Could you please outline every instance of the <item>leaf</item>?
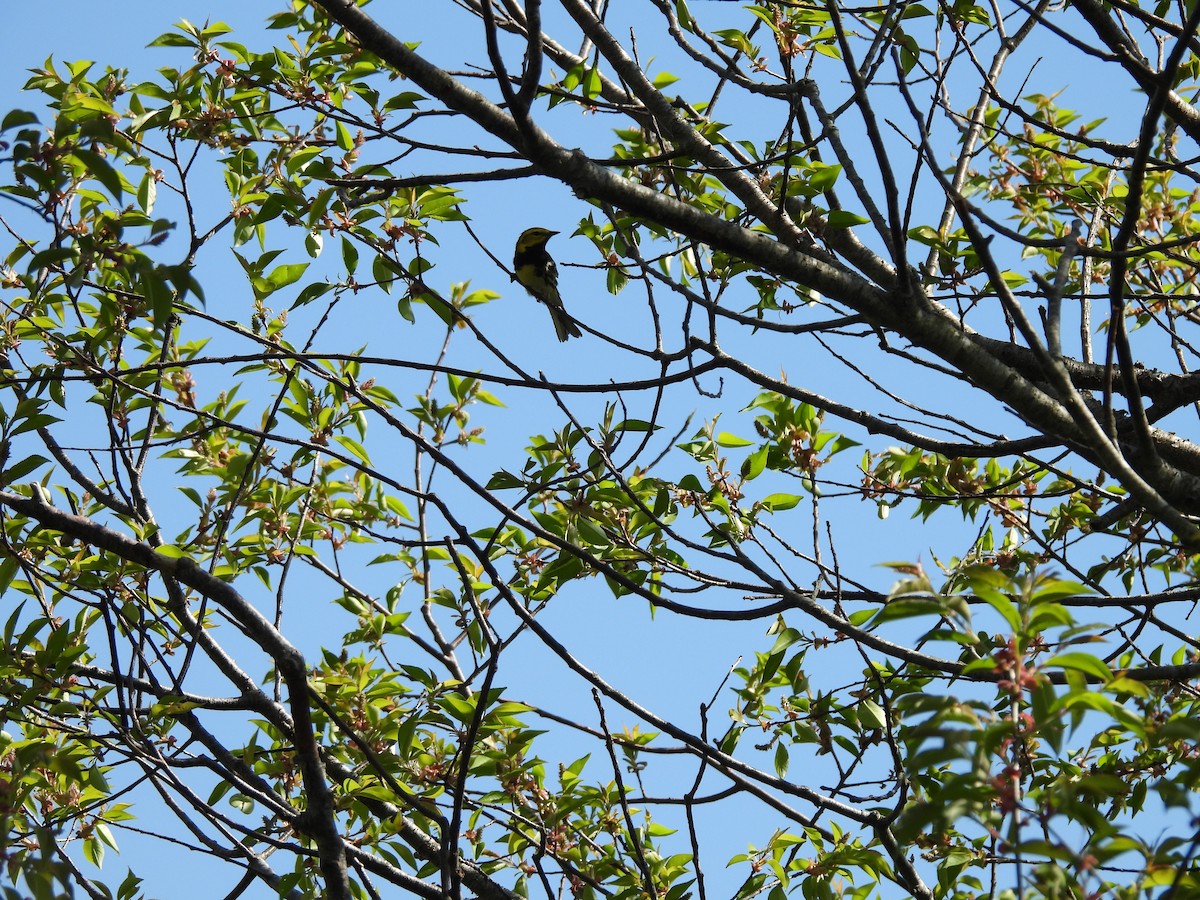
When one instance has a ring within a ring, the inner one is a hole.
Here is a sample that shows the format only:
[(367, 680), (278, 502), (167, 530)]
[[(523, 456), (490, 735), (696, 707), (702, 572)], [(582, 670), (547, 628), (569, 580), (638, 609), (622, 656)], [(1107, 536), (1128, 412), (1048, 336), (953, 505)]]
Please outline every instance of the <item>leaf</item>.
[(610, 545), (612, 541), (601, 527), (589, 519), (579, 518), (575, 522), (576, 531), (579, 537), (589, 545), (601, 547)]
[(778, 493), (772, 493), (758, 502), (765, 508), (773, 512), (782, 511), (793, 508), (799, 504), (803, 497), (797, 495)]
[(827, 220), (828, 226), (838, 228), (846, 228), (868, 223), (869, 219), (858, 214), (844, 210), (833, 210), (828, 213)]
[(5, 593), (20, 570), (20, 564), (17, 556), (5, 554), (0, 561), (0, 595)]
[(359, 442), (346, 435), (337, 435), (334, 439), (342, 446), (349, 451), (365, 465), (370, 466), (371, 462), (367, 449)]
[(522, 488), (524, 485), (524, 481), (518, 477), (506, 471), (502, 470), (492, 475), (486, 486), (487, 491)]
[(153, 172), (146, 174), (141, 181), (138, 188), (137, 197), (139, 208), (148, 215), (152, 214), (157, 195), (157, 180)]
[(774, 765), (775, 771), (779, 778), (785, 778), (789, 767), (789, 754), (786, 745), (781, 742), (776, 745), (774, 757)]
[(606, 278), (606, 286), (609, 293), (615, 295), (619, 294), (628, 284), (629, 278), (624, 269), (618, 266), (612, 266), (608, 268)]
[(747, 440), (739, 437), (728, 432), (723, 431), (718, 434), (715, 441), (719, 446), (729, 448), (739, 448), (753, 445), (753, 441)]
[(105, 848), (101, 842), (95, 837), (89, 837), (83, 841), (83, 850), (84, 858), (90, 863), (98, 868), (102, 867), (105, 852)]
[(1057, 655), (1041, 663), (1040, 668), (1059, 668), (1076, 670), (1092, 676), (1106, 683), (1112, 679), (1112, 671), (1103, 661), (1092, 655), (1079, 652), (1070, 652)]
[(681, 27), (685, 30), (690, 31), (694, 29), (694, 21), (691, 15), (685, 0), (675, 0), (675, 13)]
[(83, 163), (89, 176), (100, 182), (114, 199), (120, 201), (124, 193), (121, 177), (106, 159), (99, 153), (79, 147), (75, 147), (71, 154)]
[(7, 485), (23, 480), (29, 474), (49, 462), (47, 458), (35, 454), (19, 461), (0, 473), (0, 484)]
[(869, 729), (884, 729), (887, 723), (884, 711), (879, 705), (869, 698), (864, 698), (858, 706), (858, 716), (860, 724)]
[(295, 309), (308, 304), (319, 298), (335, 288), (333, 284), (317, 282), (306, 286), (301, 291), (292, 305)]
[(741, 469), (741, 476), (746, 481), (752, 480), (760, 475), (765, 469), (770, 448), (764, 445), (758, 450), (751, 454), (743, 463)]
[(1058, 579), (1050, 579), (1038, 585), (1032, 594), (1031, 599), (1037, 602), (1084, 596), (1088, 596), (1094, 593), (1091, 589), (1078, 582)]
[(835, 164), (831, 165), (822, 163), (812, 162), (810, 170), (807, 174), (807, 185), (809, 189), (818, 192), (830, 189), (834, 186), (842, 171), (842, 167)]
[(770, 655), (775, 655), (780, 654), (789, 647), (802, 640), (803, 636), (799, 631), (790, 627), (786, 627), (777, 636), (775, 641), (770, 651)]
[(310, 263), (293, 263), (281, 265), (272, 270), (266, 279), (276, 290), (294, 283), (302, 278)]
[(196, 41), (184, 35), (172, 32), (168, 32), (161, 35), (150, 42), (146, 47), (196, 47)]
[(1012, 632), (1017, 634), (1021, 629), (1021, 616), (1020, 612), (1010, 598), (998, 591), (988, 588), (977, 587), (975, 591), (977, 595), (1001, 614)]
[(344, 151), (349, 152), (353, 151), (355, 147), (355, 139), (344, 122), (337, 120), (335, 124), (337, 146)]
[(6, 131), (24, 125), (38, 123), (38, 118), (34, 113), (25, 110), (15, 109), (8, 112), (0, 123), (0, 132)]
[(311, 161), (322, 154), (325, 151), (320, 147), (309, 147), (298, 151), (291, 155), (287, 160), (286, 167), (289, 174), (294, 175), (304, 170)]
[(359, 258), (359, 251), (357, 245), (347, 237), (343, 236), (342, 241), (342, 256), (347, 275), (353, 275), (356, 270)]
[(324, 236), (320, 231), (311, 231), (305, 236), (304, 243), (306, 252), (313, 258), (317, 258), (320, 254), (323, 248)]

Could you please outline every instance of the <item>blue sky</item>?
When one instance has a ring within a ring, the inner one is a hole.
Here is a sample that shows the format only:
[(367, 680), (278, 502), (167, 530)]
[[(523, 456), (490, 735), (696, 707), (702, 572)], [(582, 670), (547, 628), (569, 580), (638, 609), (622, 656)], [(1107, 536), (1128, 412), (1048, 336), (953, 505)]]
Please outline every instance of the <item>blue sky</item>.
[[(581, 647), (582, 660), (681, 725), (695, 725), (700, 703), (708, 701), (725, 671), (741, 657), (770, 646), (760, 636), (766, 623), (739, 625), (653, 620), (644, 607), (611, 598), (601, 585), (589, 581), (548, 611), (543, 621), (568, 645)], [(157, 65), (186, 65), (178, 50), (144, 48), (181, 16), (200, 22), (193, 10), (235, 27), (235, 39), (257, 47), (261, 21), (279, 6), (260, 2), (126, 2), (115, 5), (54, 1), (19, 5), (7, 11), (8, 51), (0, 57), (0, 97), (5, 108), (27, 104), (17, 93), (27, 69), (39, 66), (50, 52), (46, 34), (52, 34), (55, 59), (90, 59), (132, 67), (135, 79), (149, 78)], [(562, 268), (563, 293), (571, 310), (584, 322), (600, 329), (610, 324), (633, 332), (647, 317), (633, 290), (614, 297), (605, 293), (601, 274), (569, 263), (595, 264), (591, 245), (569, 234), (588, 208), (558, 185), (530, 181), (521, 185), (472, 188), (469, 212), (479, 236), (503, 258), (516, 233), (531, 224), (546, 224), (563, 232), (552, 246)], [(613, 355), (591, 338), (561, 346), (552, 340), (543, 310), (510, 285), (460, 229), (451, 226), (440, 233), (436, 256), (441, 289), (461, 279), (503, 292), (503, 299), (479, 314), (481, 325), (507, 348), (555, 379), (581, 381), (644, 375), (617, 366)], [(870, 566), (890, 560), (929, 559), (929, 549), (943, 542), (950, 530), (913, 522), (903, 506), (886, 522), (879, 521), (868, 503), (830, 500), (823, 512), (832, 516), (843, 567), (884, 590), (893, 579), (889, 571)], [(534, 640), (521, 640), (515, 666), (506, 664), (501, 679), (516, 697), (531, 699), (560, 713), (583, 709), (579, 719), (590, 722), (590, 699), (583, 685), (565, 677), (561, 664)], [(475, 409), (475, 416), (489, 428), (486, 454), (496, 453), (496, 467), (518, 468), (530, 428), (549, 430), (562, 424), (544, 400), (498, 390), (508, 410)], [(184, 858), (133, 835), (118, 834), (126, 855), (109, 859), (108, 866), (132, 865), (159, 885), (162, 897), (213, 897), (234, 880), (216, 868), (210, 882), (188, 861), (188, 879), (178, 878)], [(873, 395), (828, 358), (797, 358), (784, 343), (763, 338), (755, 359), (769, 375), (783, 368), (799, 384), (850, 403), (871, 404)], [(362, 298), (355, 321), (322, 337), (326, 349), (352, 350), (371, 338), (373, 350), (406, 353), (393, 299), (379, 294)], [(721, 807), (704, 825), (719, 846), (706, 861), (708, 876), (718, 885), (726, 857), (743, 850), (748, 833), (741, 816)], [(213, 259), (203, 278), (215, 313), (228, 302), (231, 317), (244, 314), (245, 288), (231, 259)], [(411, 3), (393, 7), (433, 55), (453, 49), (454, 34), (444, 21), (424, 21)], [(321, 615), (308, 611), (288, 620), (289, 635), (311, 653), (330, 632)], [(721, 427), (750, 437), (748, 419), (735, 413), (757, 393), (746, 384), (731, 384), (719, 406), (728, 410)], [(672, 423), (693, 409), (699, 413), (692, 430), (716, 408), (682, 389), (671, 398)], [(461, 364), (498, 372), (498, 365), (467, 343), (454, 359)], [(766, 839), (774, 823), (759, 811), (751, 839)], [(883, 377), (910, 379), (913, 373), (881, 359)], [(831, 651), (830, 656), (853, 679), (859, 663)], [(546, 116), (552, 124), (565, 123), (574, 113), (563, 108)], [(577, 405), (586, 415), (595, 415), (597, 403)], [(1074, 71), (1084, 90), (1096, 83)], [(610, 725), (621, 727), (621, 715), (609, 711)], [(589, 772), (603, 772), (604, 761), (596, 758)], [(564, 761), (572, 760), (571, 748), (561, 747)]]
[[(566, 643), (584, 648), (580, 656), (614, 684), (646, 699), (646, 660), (654, 660), (653, 696), (646, 702), (683, 725), (695, 725), (699, 704), (709, 700), (725, 671), (754, 650), (765, 623), (723, 626), (719, 635), (700, 623), (674, 621), (667, 643), (644, 607), (620, 604), (594, 581), (544, 618)], [(0, 107), (34, 106), (36, 98), (20, 95), (19, 87), (52, 52), (56, 61), (86, 59), (130, 68), (132, 81), (148, 79), (156, 67), (188, 65), (185, 52), (145, 46), (182, 17), (201, 24), (195, 2), (126, 2), (119, 6), (53, 0), (37, 4), (19, 4), (8, 12), (9, 51), (0, 56)], [(570, 243), (574, 217), (585, 215), (587, 209), (556, 184), (534, 183), (521, 187), (521, 204), (512, 204), (508, 188), (486, 188), (471, 193), (474, 224), (483, 239), (505, 248), (520, 229), (542, 221), (562, 230), (553, 247), (562, 265), (564, 294), (580, 318), (594, 325), (613, 313), (628, 319), (622, 300), (605, 294), (594, 271), (570, 267), (570, 261), (595, 262), (587, 242)], [(505, 280), (460, 230), (442, 235), (441, 255), (446, 280), (467, 280), (505, 292), (504, 302), (481, 313), (489, 332), (500, 328), (509, 348), (518, 348), (533, 336), (545, 354), (540, 364), (552, 378), (633, 377), (634, 373), (613, 373), (609, 362), (587, 340), (561, 347), (551, 339), (544, 312)], [(116, 830), (122, 854), (109, 853), (104, 865), (105, 880), (116, 879), (127, 865), (146, 878), (147, 895), (186, 900), (224, 895), (238, 879), (236, 873), (154, 837), (156, 833), (180, 834), (173, 821), (154, 812), (155, 797), (146, 789), (132, 795), (138, 801), (136, 830)], [(595, 713), (589, 693), (537, 642), (524, 638), (508, 656), (500, 681), (517, 697), (531, 699), (560, 714), (580, 710), (580, 720), (592, 723)], [(507, 445), (508, 457), (495, 463), (518, 469), (532, 419), (509, 412), (521, 409), (521, 398), (503, 394), (509, 410), (476, 409), (475, 414), (489, 426), (490, 448)], [(231, 38), (255, 46), (263, 17), (279, 8), (273, 3), (207, 2), (202, 5), (205, 18), (234, 26)], [(325, 336), (330, 349), (351, 350), (371, 337), (378, 346), (378, 329), (361, 326), (397, 321), (394, 300), (379, 294), (363, 299), (356, 327)], [(721, 885), (726, 858), (745, 849), (745, 835), (731, 826), (731, 804), (726, 803), (710, 816), (700, 812), (701, 826), (718, 837), (718, 848), (705, 860), (711, 884)], [(237, 298), (247, 293), (232, 258), (209, 261), (203, 275), (212, 313), (231, 303), (230, 317), (244, 315)], [(331, 633), (323, 613), (288, 614), (285, 631), (311, 655)], [(551, 760), (559, 753), (567, 763), (583, 752), (557, 739), (541, 750)], [(603, 781), (608, 762), (595, 756), (588, 771)], [(609, 710), (610, 725), (617, 730), (629, 722), (618, 711)], [(658, 787), (690, 783), (690, 773), (658, 782)], [(445, 32), (441, 23), (424, 36), (427, 48)], [(599, 318), (587, 305), (592, 298), (609, 306)], [(244, 897), (271, 897), (266, 887), (256, 886)], [(745, 387), (734, 408), (752, 399), (755, 391)], [(702, 659), (707, 676), (698, 682), (695, 664)], [(562, 419), (545, 417), (545, 430), (560, 426)], [(166, 522), (173, 516), (169, 507), (158, 512)], [(224, 385), (203, 382), (202, 388), (213, 391)], [(765, 821), (758, 833), (769, 835), (771, 828)], [(52, 28), (53, 45), (44, 39)], [(724, 718), (713, 727), (724, 731)], [(0, 215), (14, 215), (0, 205)]]

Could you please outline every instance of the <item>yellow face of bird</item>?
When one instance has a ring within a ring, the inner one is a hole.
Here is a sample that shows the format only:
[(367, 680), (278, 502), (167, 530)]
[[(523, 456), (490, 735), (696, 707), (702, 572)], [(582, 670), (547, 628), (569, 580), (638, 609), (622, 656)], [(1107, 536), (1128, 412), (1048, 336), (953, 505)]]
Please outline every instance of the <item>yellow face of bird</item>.
[(548, 240), (558, 232), (539, 227), (534, 227), (526, 230), (518, 237), (516, 248), (518, 251), (525, 250), (540, 246), (544, 246)]

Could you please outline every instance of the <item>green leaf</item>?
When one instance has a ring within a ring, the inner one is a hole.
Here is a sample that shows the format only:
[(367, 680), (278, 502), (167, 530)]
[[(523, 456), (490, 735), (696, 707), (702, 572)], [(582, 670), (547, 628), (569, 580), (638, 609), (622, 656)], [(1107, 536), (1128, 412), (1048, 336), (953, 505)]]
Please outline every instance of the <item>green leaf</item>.
[(608, 546), (613, 542), (601, 527), (591, 520), (584, 518), (579, 518), (574, 522), (579, 538), (591, 546)]
[(313, 283), (303, 288), (292, 305), (296, 309), (314, 301), (334, 289), (335, 285), (327, 283)]
[(752, 480), (760, 475), (765, 469), (769, 453), (769, 447), (764, 445), (748, 457), (743, 463), (741, 469), (741, 476), (746, 481)]
[(294, 175), (304, 170), (312, 160), (322, 155), (324, 151), (322, 147), (310, 147), (297, 151), (287, 158), (286, 167), (289, 174)]
[(157, 195), (157, 180), (154, 173), (147, 173), (143, 178), (139, 184), (137, 195), (137, 199), (139, 207), (142, 211), (148, 215), (152, 214)]
[(343, 261), (347, 274), (353, 275), (356, 270), (359, 258), (359, 251), (356, 244), (347, 237), (343, 236), (342, 241), (342, 253)]
[(147, 47), (185, 47), (190, 48), (198, 45), (195, 40), (184, 35), (172, 32), (168, 32), (161, 35), (150, 42)]
[(524, 486), (524, 481), (518, 477), (506, 471), (501, 470), (492, 475), (486, 486), (486, 490), (500, 490), (520, 488)]
[(789, 755), (787, 747), (784, 743), (779, 742), (776, 747), (774, 755), (774, 769), (779, 778), (785, 778), (789, 767)]
[(0, 594), (5, 593), (20, 570), (20, 562), (16, 556), (4, 554), (0, 560)]
[(626, 272), (621, 267), (614, 266), (607, 268), (606, 282), (606, 286), (609, 293), (615, 295), (619, 294), (628, 284), (629, 278)]
[(25, 458), (14, 464), (0, 473), (0, 484), (7, 485), (23, 480), (29, 474), (49, 462), (47, 458), (36, 454)]
[(355, 147), (355, 139), (346, 124), (339, 120), (335, 122), (336, 129), (336, 142), (338, 147), (344, 151), (349, 152), (353, 151)]
[(324, 236), (320, 231), (311, 231), (305, 236), (304, 243), (305, 249), (311, 258), (317, 258), (320, 254), (323, 248)]
[(33, 112), (17, 109), (8, 112), (0, 123), (0, 132), (6, 131), (23, 125), (34, 124), (38, 122), (37, 116)]
[(119, 201), (124, 194), (121, 176), (102, 155), (96, 152), (79, 147), (75, 147), (71, 153), (83, 163), (89, 176), (100, 182), (114, 199)]
[(842, 169), (840, 165), (831, 165), (817, 162), (813, 162), (807, 176), (807, 185), (809, 189), (818, 193), (832, 188), (839, 177)]
[(801, 496), (782, 493), (773, 493), (758, 501), (763, 507), (773, 512), (777, 512), (791, 509), (798, 505), (802, 499)]
[(302, 278), (310, 263), (294, 263), (281, 265), (272, 270), (266, 279), (274, 289), (279, 289), (294, 283)]
[(886, 729), (886, 716), (884, 711), (879, 705), (869, 698), (864, 698), (858, 706), (858, 716), (860, 724), (869, 729)]
[(1016, 633), (1021, 630), (1021, 614), (1010, 598), (998, 591), (985, 588), (975, 587), (976, 594), (1001, 614), (1012, 632)]
[(359, 442), (346, 435), (337, 435), (334, 439), (341, 445), (367, 466), (371, 465), (370, 457), (366, 448)]
[(753, 445), (753, 441), (747, 440), (739, 437), (728, 432), (723, 431), (718, 434), (715, 441), (719, 446), (729, 448), (739, 448)]
[(694, 21), (691, 15), (685, 0), (675, 0), (675, 13), (681, 27), (685, 30), (690, 31), (694, 29)]
[(869, 219), (858, 214), (844, 210), (833, 210), (828, 213), (827, 220), (828, 226), (838, 228), (846, 228), (868, 223)]
[(1112, 679), (1112, 671), (1103, 661), (1092, 655), (1079, 652), (1067, 652), (1055, 656), (1041, 663), (1040, 668), (1059, 668), (1077, 670), (1097, 678), (1106, 683)]

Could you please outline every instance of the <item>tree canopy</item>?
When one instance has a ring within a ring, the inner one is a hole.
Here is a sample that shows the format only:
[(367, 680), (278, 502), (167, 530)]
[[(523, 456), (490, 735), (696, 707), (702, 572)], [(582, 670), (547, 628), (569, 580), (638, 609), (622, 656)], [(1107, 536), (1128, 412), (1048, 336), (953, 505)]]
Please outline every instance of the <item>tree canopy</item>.
[[(153, 60), (35, 61), (25, 94), (0, 120), (0, 588), (0, 819), (5, 898), (178, 896), (181, 865), (204, 872), (204, 896), (503, 898), (1179, 898), (1198, 895), (1196, 571), (1200, 568), (1200, 350), (1190, 327), (1200, 321), (1200, 4), (1127, 0), (739, 4), (709, 0), (429, 0), (424, 5), (291, 0), (251, 37), (218, 22), (181, 22), (154, 42)], [(560, 346), (548, 315), (512, 279), (513, 240), (534, 223), (552, 230), (564, 302), (583, 334)]]

